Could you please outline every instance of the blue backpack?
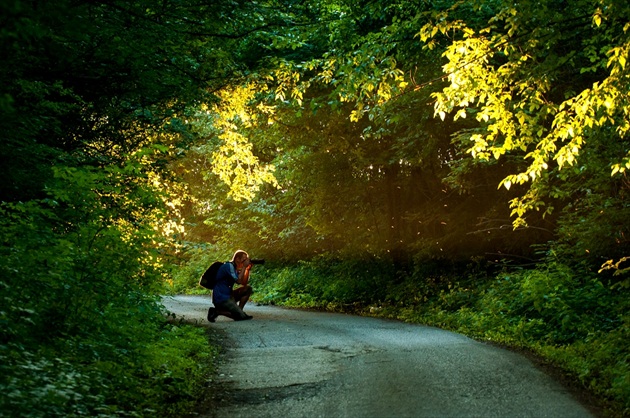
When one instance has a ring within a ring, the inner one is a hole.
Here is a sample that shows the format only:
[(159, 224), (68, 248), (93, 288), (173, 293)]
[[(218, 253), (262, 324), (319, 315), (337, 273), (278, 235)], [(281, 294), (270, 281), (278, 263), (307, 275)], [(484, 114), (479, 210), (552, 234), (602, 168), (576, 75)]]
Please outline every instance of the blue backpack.
[(217, 275), (219, 268), (225, 263), (218, 261), (211, 264), (211, 265), (202, 275), (199, 282), (199, 285), (207, 289), (211, 290), (215, 287), (217, 280)]

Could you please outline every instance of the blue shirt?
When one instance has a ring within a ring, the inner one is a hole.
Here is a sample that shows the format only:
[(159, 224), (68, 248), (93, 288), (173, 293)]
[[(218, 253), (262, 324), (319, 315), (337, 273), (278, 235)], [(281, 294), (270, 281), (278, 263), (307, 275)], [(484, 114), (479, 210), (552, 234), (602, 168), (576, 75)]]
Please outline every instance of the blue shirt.
[(231, 298), (232, 290), (234, 285), (238, 279), (238, 275), (235, 266), (232, 262), (225, 262), (219, 269), (217, 273), (217, 280), (212, 295), (212, 301), (216, 304), (227, 300)]

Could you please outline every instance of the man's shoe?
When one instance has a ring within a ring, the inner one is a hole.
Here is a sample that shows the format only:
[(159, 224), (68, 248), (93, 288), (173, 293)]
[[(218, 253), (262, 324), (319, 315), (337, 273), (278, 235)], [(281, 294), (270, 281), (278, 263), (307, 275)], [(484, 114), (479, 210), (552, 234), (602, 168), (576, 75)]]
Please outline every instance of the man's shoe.
[(218, 317), (218, 312), (217, 314), (216, 308), (212, 307), (210, 308), (209, 308), (207, 317), (208, 321), (214, 323), (217, 317)]
[(234, 319), (237, 321), (250, 320), (254, 317), (250, 315), (248, 315), (247, 314), (243, 317), (238, 318)]

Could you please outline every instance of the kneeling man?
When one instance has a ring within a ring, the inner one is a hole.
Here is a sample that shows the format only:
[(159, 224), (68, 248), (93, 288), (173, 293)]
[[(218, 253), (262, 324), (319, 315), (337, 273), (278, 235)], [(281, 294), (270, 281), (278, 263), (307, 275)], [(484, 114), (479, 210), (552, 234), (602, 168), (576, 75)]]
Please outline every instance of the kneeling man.
[[(231, 261), (224, 263), (217, 272), (217, 278), (215, 286), (213, 290), (212, 297), (214, 308), (210, 308), (208, 315), (208, 320), (213, 323), (220, 314), (231, 318), (236, 321), (252, 319), (252, 316), (246, 314), (243, 309), (253, 291), (252, 287), (248, 285), (250, 271), (253, 265), (246, 251), (239, 250), (234, 253)], [(240, 287), (233, 289), (234, 284), (240, 284)]]

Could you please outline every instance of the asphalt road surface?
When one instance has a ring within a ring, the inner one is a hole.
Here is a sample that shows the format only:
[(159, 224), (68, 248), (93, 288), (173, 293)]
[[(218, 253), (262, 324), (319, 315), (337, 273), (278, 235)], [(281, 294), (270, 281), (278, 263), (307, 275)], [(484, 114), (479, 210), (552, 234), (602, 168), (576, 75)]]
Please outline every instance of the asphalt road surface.
[(201, 413), (205, 417), (272, 417), (276, 418), (317, 417), (591, 417), (589, 410), (576, 401), (570, 392), (520, 354), (478, 342), (458, 334), (434, 328), (393, 321), (349, 315), (286, 309), (248, 304), (245, 311), (254, 316), (254, 320), (236, 322), (222, 316), (212, 325), (205, 318), (211, 300), (207, 296), (164, 297), (163, 304), (179, 318), (205, 324), (225, 336), (228, 348), (223, 356), (209, 396), (214, 396), (214, 406)]

